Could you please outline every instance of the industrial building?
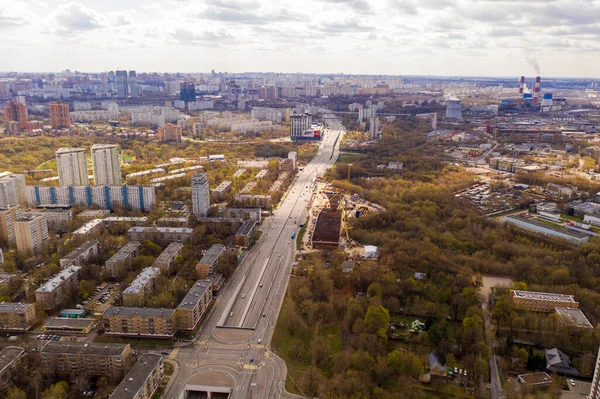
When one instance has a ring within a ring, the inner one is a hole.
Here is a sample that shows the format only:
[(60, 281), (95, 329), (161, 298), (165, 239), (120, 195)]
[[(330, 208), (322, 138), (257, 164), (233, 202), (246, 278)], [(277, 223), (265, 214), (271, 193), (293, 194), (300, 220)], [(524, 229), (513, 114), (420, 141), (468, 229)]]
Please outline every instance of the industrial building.
[(175, 318), (175, 309), (169, 309), (148, 308), (134, 307), (120, 307), (110, 306), (104, 314), (104, 331), (106, 335), (121, 336), (129, 336), (155, 338), (169, 338), (173, 337), (176, 331)]
[(2, 302), (0, 305), (0, 330), (5, 331), (25, 331), (31, 329), (36, 322), (36, 318), (35, 305), (32, 303), (24, 303)]
[(517, 215), (505, 216), (505, 220), (507, 224), (511, 225), (549, 237), (564, 240), (572, 244), (579, 245), (588, 242), (589, 238), (588, 235), (562, 228), (559, 228)]
[(447, 103), (446, 114), (446, 118), (451, 119), (462, 119), (461, 104), (460, 100), (455, 97), (453, 98), (448, 99)]
[(110, 277), (114, 278), (122, 275), (125, 271), (131, 264), (133, 260), (139, 253), (141, 245), (140, 241), (129, 241), (126, 245), (121, 248), (105, 262), (105, 267)]
[(579, 303), (575, 301), (572, 295), (528, 291), (512, 290), (510, 292), (510, 297), (515, 305), (530, 311), (554, 313), (556, 308), (579, 308)]
[(59, 260), (61, 268), (64, 268), (70, 266), (82, 266), (98, 255), (98, 247), (99, 243), (98, 240), (91, 240), (82, 244), (65, 256)]
[(135, 359), (129, 344), (83, 342), (75, 341), (63, 342), (59, 341), (55, 342), (51, 341), (40, 350), (41, 372), (46, 375), (55, 374), (66, 376), (76, 376), (82, 374), (89, 377), (108, 377), (112, 379), (121, 378), (131, 366)]
[(137, 361), (110, 396), (109, 399), (151, 399), (162, 382), (164, 371), (164, 366), (162, 356), (157, 354), (147, 353), (140, 355)]
[(178, 325), (178, 329), (193, 331), (197, 326), (212, 302), (213, 298), (212, 283), (206, 279), (201, 281), (197, 281), (176, 309)]
[(215, 272), (219, 260), (226, 250), (225, 246), (221, 244), (214, 244), (204, 255), (201, 259), (196, 266), (198, 277), (200, 280), (207, 278), (208, 275)]

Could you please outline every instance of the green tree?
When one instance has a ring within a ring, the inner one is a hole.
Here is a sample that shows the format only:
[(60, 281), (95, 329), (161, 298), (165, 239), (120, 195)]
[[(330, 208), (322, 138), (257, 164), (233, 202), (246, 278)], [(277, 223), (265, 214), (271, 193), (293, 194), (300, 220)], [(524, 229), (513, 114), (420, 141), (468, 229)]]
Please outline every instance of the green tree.
[(369, 306), (366, 314), (364, 318), (364, 325), (367, 332), (372, 334), (376, 334), (381, 337), (387, 337), (387, 331), (389, 327), (390, 318), (389, 311), (382, 306)]
[(68, 383), (64, 381), (60, 381), (52, 385), (42, 392), (41, 397), (43, 399), (66, 399), (68, 392)]
[(19, 388), (14, 386), (9, 388), (8, 389), (6, 393), (6, 399), (27, 399), (27, 396), (25, 392)]

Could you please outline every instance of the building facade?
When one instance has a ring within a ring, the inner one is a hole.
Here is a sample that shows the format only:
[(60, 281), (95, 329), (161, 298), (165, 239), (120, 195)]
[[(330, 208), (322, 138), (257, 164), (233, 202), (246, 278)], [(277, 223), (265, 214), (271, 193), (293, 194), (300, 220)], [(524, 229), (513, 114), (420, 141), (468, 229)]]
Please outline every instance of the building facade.
[(160, 142), (181, 142), (182, 138), (182, 129), (180, 126), (169, 123), (159, 126), (158, 133), (158, 138)]
[(105, 262), (105, 267), (110, 277), (113, 278), (123, 275), (128, 267), (131, 266), (133, 260), (139, 253), (141, 245), (139, 241), (129, 241), (126, 245), (121, 248)]
[(119, 148), (117, 145), (107, 144), (96, 144), (91, 147), (92, 160), (94, 176), (94, 185), (109, 186), (122, 185), (119, 152)]
[(155, 280), (160, 274), (160, 269), (153, 267), (145, 267), (140, 273), (122, 293), (123, 306), (132, 307), (144, 306), (147, 298), (155, 291)]
[(64, 104), (60, 100), (50, 103), (49, 108), (50, 117), (52, 128), (55, 129), (70, 128), (71, 124), (69, 112), (69, 108), (68, 104)]
[(31, 215), (27, 216), (23, 215), (14, 222), (16, 245), (19, 252), (28, 254), (39, 255), (45, 245), (49, 241), (49, 236), (47, 222), (45, 217), (41, 215)]
[(47, 222), (48, 229), (58, 232), (66, 232), (72, 219), (72, 210), (70, 205), (54, 205), (46, 204), (30, 210), (23, 212), (23, 215), (28, 216), (43, 216)]
[(13, 346), (4, 347), (0, 352), (0, 394), (2, 394), (10, 387), (14, 385), (13, 379), (17, 371), (17, 367), (24, 361), (26, 354), (25, 348)]
[(201, 259), (196, 266), (197, 275), (200, 280), (205, 279), (209, 276), (208, 275), (215, 272), (218, 262), (225, 252), (227, 248), (221, 244), (214, 244), (204, 255)]
[(74, 295), (75, 291), (78, 287), (79, 279), (79, 274), (81, 267), (75, 266), (71, 266), (66, 268), (51, 278), (44, 284), (35, 291), (36, 301), (41, 303), (45, 310), (52, 310), (63, 304), (63, 303), (70, 295)]
[(191, 177), (192, 199), (192, 212), (196, 217), (197, 219), (207, 216), (210, 205), (210, 192), (208, 178), (206, 173), (196, 173)]
[(176, 309), (177, 317), (177, 327), (182, 330), (193, 331), (197, 326), (209, 307), (213, 300), (212, 285), (210, 281), (202, 280), (204, 281), (197, 281)]
[(170, 338), (174, 336), (176, 330), (174, 309), (143, 308), (139, 307), (119, 307), (111, 306), (104, 314), (104, 331), (106, 335), (121, 336), (130, 336), (156, 338)]
[(145, 227), (139, 226), (128, 229), (128, 237), (130, 241), (142, 241), (147, 239), (160, 245), (167, 245), (173, 242), (186, 242), (191, 237), (193, 230), (189, 228), (183, 228), (161, 227), (149, 226)]
[(530, 311), (545, 312), (555, 312), (555, 307), (570, 308), (579, 308), (579, 303), (575, 301), (572, 295), (528, 291), (512, 290), (510, 292), (510, 296), (513, 302), (516, 306), (524, 308)]
[(18, 206), (14, 206), (6, 209), (0, 209), (0, 237), (7, 245), (11, 246), (16, 244), (15, 225), (16, 221), (21, 218), (21, 211)]
[(305, 131), (309, 130), (312, 124), (312, 115), (308, 113), (302, 114), (294, 114), (290, 115), (290, 136), (292, 140), (298, 138), (303, 137)]
[[(15, 101), (13, 101), (4, 106), (4, 120), (7, 133), (12, 134), (16, 134), (26, 132), (28, 129), (28, 116), (27, 109), (26, 105)], [(12, 124), (8, 122), (17, 122)], [(11, 127), (9, 132), (9, 126)]]
[(183, 248), (183, 244), (179, 242), (171, 242), (167, 247), (156, 259), (152, 266), (161, 270), (171, 271), (176, 258), (181, 254)]
[(56, 159), (59, 178), (59, 184), (62, 186), (85, 186), (89, 185), (89, 181), (87, 167), (86, 150), (83, 148), (71, 148), (61, 147), (56, 152)]
[(139, 356), (138, 360), (124, 378), (108, 399), (151, 399), (154, 395), (161, 383), (164, 375), (164, 367), (162, 355), (146, 353)]
[(36, 318), (35, 305), (31, 303), (24, 303), (4, 302), (0, 304), (0, 330), (5, 331), (25, 331), (30, 329), (36, 322)]
[(60, 266), (64, 268), (70, 266), (82, 266), (88, 263), (90, 259), (95, 258), (98, 254), (99, 240), (91, 240), (82, 244), (65, 256), (59, 260)]

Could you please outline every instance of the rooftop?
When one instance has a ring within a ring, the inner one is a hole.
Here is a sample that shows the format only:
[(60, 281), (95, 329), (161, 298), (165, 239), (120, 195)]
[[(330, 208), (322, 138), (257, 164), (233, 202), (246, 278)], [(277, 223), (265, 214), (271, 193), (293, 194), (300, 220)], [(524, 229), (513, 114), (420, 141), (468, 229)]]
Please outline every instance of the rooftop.
[(0, 352), (0, 373), (16, 359), (20, 355), (25, 352), (24, 348), (11, 346), (3, 348)]
[(66, 354), (81, 354), (91, 356), (120, 356), (129, 344), (111, 343), (99, 343), (89, 342), (89, 343), (74, 341), (51, 341), (41, 349), (41, 353)]
[(193, 230), (191, 228), (177, 227), (166, 227), (146, 226), (148, 227), (140, 226), (135, 226), (128, 229), (128, 233), (132, 232), (137, 233), (146, 233), (154, 232), (163, 234), (168, 233), (183, 233), (192, 234)]
[(135, 222), (144, 223), (148, 221), (148, 217), (108, 217), (103, 220), (106, 222)]
[(204, 255), (200, 261), (199, 263), (201, 264), (212, 265), (216, 262), (225, 250), (226, 248), (224, 245), (220, 244), (214, 244)]
[(35, 292), (52, 292), (58, 287), (63, 284), (63, 282), (71, 277), (80, 271), (81, 267), (75, 266), (69, 266), (62, 270), (51, 278), (44, 284), (38, 288)]
[(114, 144), (94, 144), (91, 148), (92, 152), (94, 150), (106, 149), (113, 148), (118, 148), (118, 145)]
[(66, 211), (71, 210), (72, 206), (67, 204), (40, 204), (34, 209), (37, 211), (45, 211), (43, 210), (52, 211)]
[(93, 318), (73, 318), (53, 317), (45, 324), (44, 328), (46, 331), (50, 330), (54, 331), (61, 330), (74, 330), (72, 329), (82, 330), (90, 328), (97, 320)]
[(255, 227), (257, 223), (253, 220), (246, 220), (238, 230), (236, 234), (237, 235), (246, 235), (250, 234)]
[(73, 234), (85, 234), (97, 226), (102, 223), (103, 219), (93, 219), (85, 224), (75, 231), (74, 230)]
[(529, 291), (511, 290), (515, 298), (549, 301), (558, 301), (568, 303), (576, 303), (572, 295), (538, 292)]
[(105, 317), (112, 316), (138, 316), (142, 317), (165, 318), (171, 318), (175, 309), (153, 308), (129, 307), (122, 307), (110, 306), (106, 311), (104, 315)]
[(552, 383), (552, 380), (548, 374), (544, 372), (537, 372), (539, 373), (522, 374), (518, 375), (518, 379), (521, 383), (529, 385), (541, 385), (548, 384)]
[(162, 251), (160, 255), (156, 258), (155, 263), (162, 263), (169, 262), (173, 257), (177, 255), (183, 246), (183, 244), (179, 242), (173, 242), (168, 245), (164, 251)]
[(160, 274), (160, 269), (155, 267), (145, 267), (140, 273), (132, 282), (122, 293), (123, 295), (132, 294), (137, 294), (145, 288), (148, 283)]
[(110, 210), (102, 209), (104, 210), (94, 210), (88, 209), (78, 214), (77, 217), (86, 218), (92, 218), (94, 219), (107, 217), (110, 213)]
[(60, 147), (56, 152), (57, 156), (59, 154), (64, 154), (74, 152), (86, 152), (86, 149), (84, 148), (78, 148)]
[(136, 241), (129, 241), (126, 245), (119, 249), (115, 254), (111, 256), (112, 257), (106, 261), (108, 262), (121, 262), (128, 258), (133, 252), (138, 250), (141, 246), (140, 242)]
[(192, 310), (198, 303), (202, 298), (206, 292), (211, 286), (211, 282), (206, 280), (200, 280), (195, 283), (179, 305), (178, 304), (178, 308)]
[(97, 240), (90, 240), (82, 244), (65, 256), (64, 255), (63, 259), (73, 260), (89, 250), (94, 247), (98, 247), (99, 241)]
[(544, 229), (554, 231), (580, 239), (588, 237), (587, 235), (573, 231), (568, 230), (561, 228), (556, 227), (531, 219), (518, 215), (512, 215), (504, 217), (508, 221), (512, 219), (527, 223)]
[(10, 302), (3, 302), (1, 303), (0, 304), (0, 313), (23, 313), (27, 310), (26, 309), (32, 306), (34, 306), (35, 305), (31, 303), (27, 303), (17, 302), (18, 303)]
[(108, 399), (135, 399), (138, 397), (138, 393), (144, 386), (149, 377), (162, 360), (162, 356), (157, 354), (146, 353), (139, 356), (138, 360), (129, 371)]
[(585, 328), (593, 328), (593, 326), (582, 311), (580, 309), (560, 307), (556, 307), (555, 310), (562, 320), (567, 326)]
[(230, 180), (226, 180), (222, 182), (212, 191), (215, 191), (220, 192), (225, 190), (232, 185), (232, 181)]

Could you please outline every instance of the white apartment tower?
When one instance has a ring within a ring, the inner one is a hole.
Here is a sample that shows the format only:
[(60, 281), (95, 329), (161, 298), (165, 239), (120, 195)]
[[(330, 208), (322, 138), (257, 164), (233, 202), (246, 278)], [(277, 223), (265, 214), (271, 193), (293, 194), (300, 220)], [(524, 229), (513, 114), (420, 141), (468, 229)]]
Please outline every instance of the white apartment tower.
[(85, 186), (89, 185), (87, 170), (86, 150), (83, 148), (69, 148), (61, 147), (56, 152), (56, 157), (59, 179), (59, 184), (62, 186)]
[(94, 144), (91, 149), (94, 178), (94, 185), (122, 185), (119, 155), (119, 148), (117, 145), (109, 144)]
[(198, 173), (193, 175), (191, 180), (192, 196), (192, 211), (197, 219), (207, 216), (208, 210), (210, 206), (210, 197), (209, 182), (206, 173)]
[(293, 140), (296, 137), (302, 137), (304, 132), (310, 128), (312, 123), (312, 116), (309, 112), (304, 114), (292, 114), (290, 117), (290, 135)]

